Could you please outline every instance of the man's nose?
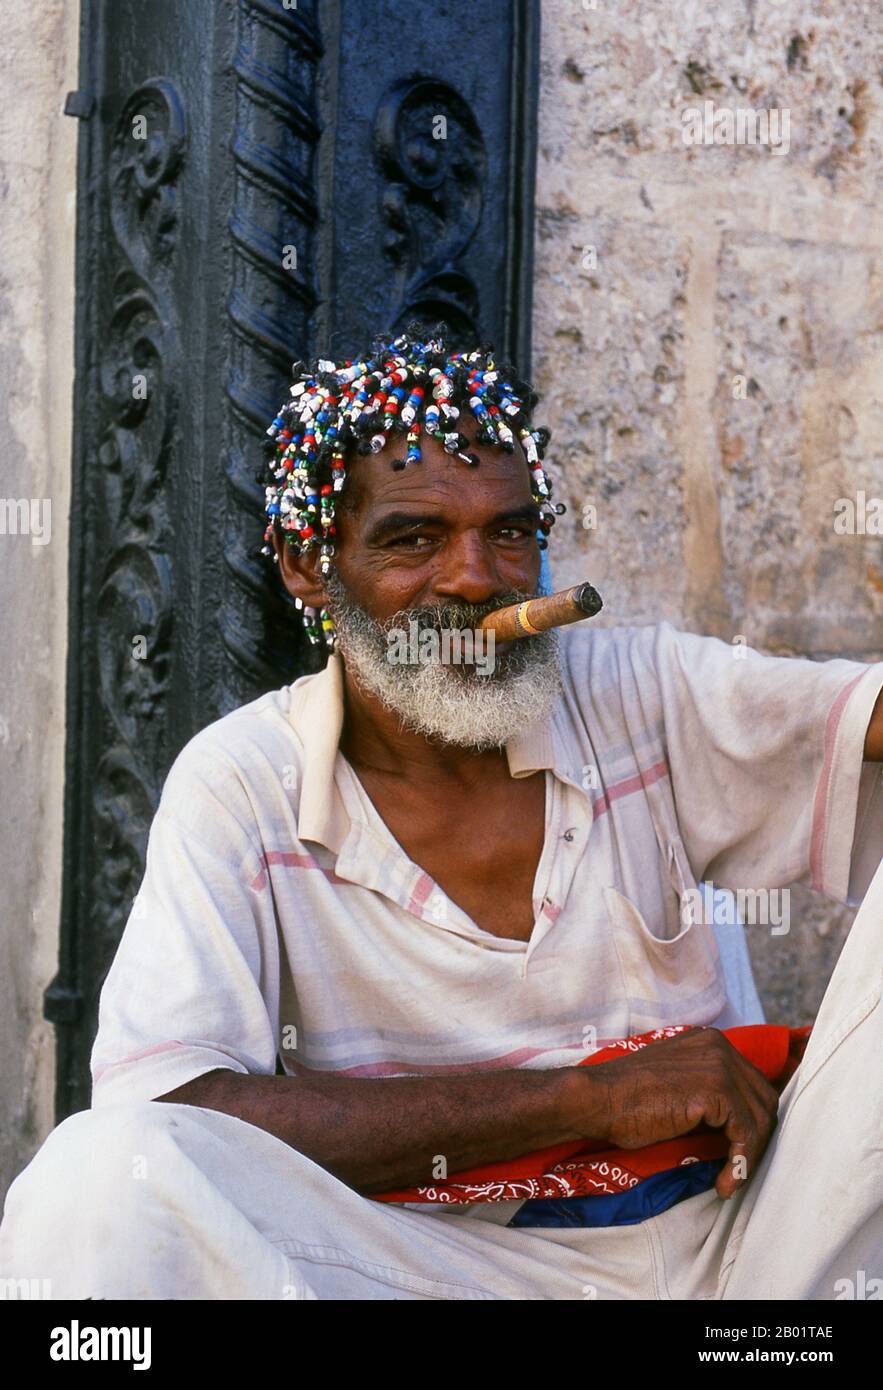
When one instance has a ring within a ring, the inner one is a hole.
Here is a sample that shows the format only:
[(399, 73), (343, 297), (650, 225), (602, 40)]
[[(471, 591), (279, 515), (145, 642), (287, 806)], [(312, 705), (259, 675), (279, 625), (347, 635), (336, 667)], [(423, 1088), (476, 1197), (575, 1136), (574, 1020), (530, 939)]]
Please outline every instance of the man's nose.
[(435, 577), (433, 588), (438, 599), (457, 600), (472, 604), (485, 603), (503, 593), (507, 587), (501, 579), (491, 547), (479, 536), (474, 533), (461, 537), (447, 546), (443, 566)]

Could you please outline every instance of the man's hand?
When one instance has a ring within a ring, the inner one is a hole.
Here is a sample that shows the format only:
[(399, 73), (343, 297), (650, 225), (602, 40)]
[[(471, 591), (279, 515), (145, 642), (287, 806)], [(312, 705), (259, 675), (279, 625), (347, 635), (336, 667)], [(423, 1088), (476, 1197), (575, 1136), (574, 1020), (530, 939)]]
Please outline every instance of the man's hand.
[(779, 1097), (771, 1083), (735, 1049), (718, 1029), (700, 1028), (648, 1046), (636, 1053), (585, 1069), (603, 1075), (608, 1086), (606, 1137), (615, 1145), (629, 1150), (687, 1134), (702, 1122), (723, 1129), (730, 1142), (729, 1157), (717, 1178), (716, 1189), (721, 1198), (730, 1198), (753, 1173), (775, 1126)]

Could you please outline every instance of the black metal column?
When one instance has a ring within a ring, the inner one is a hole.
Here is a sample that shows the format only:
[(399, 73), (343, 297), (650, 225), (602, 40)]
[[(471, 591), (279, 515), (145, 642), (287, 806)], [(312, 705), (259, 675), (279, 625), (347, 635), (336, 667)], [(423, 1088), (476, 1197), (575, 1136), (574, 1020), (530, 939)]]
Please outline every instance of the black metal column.
[(89, 1064), (100, 987), (140, 885), (149, 826), (168, 766), (185, 742), (206, 723), (265, 691), (315, 669), (322, 658), (302, 641), (296, 614), (262, 559), (261, 433), (283, 399), (292, 359), (359, 352), (377, 331), (444, 317), (466, 344), (489, 340), (529, 375), (539, 0), (435, 0), (410, 6), (361, 0), (82, 0), (80, 88), (66, 109), (82, 121), (78, 161), (77, 290), (63, 900), (58, 974), (46, 993), (45, 1011), (58, 1036), (57, 1119), (89, 1104)]

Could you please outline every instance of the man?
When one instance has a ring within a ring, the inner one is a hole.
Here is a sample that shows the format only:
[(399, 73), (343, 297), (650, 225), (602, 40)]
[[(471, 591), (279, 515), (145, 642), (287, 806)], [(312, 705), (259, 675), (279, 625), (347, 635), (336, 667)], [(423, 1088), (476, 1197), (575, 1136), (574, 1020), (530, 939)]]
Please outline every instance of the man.
[[(839, 1280), (883, 1276), (880, 1137), (883, 795), (883, 666), (735, 655), (726, 643), (658, 626), (601, 630), (586, 624), (497, 645), (490, 675), (473, 663), (389, 660), (395, 635), (473, 629), (490, 611), (539, 591), (538, 525), (549, 530), (548, 487), (523, 392), (484, 354), (454, 354), (406, 333), (361, 364), (320, 364), (299, 379), (272, 429), (277, 455), (266, 510), (281, 578), (315, 636), (325, 627), (333, 647), (326, 669), (254, 701), (202, 730), (175, 759), (151, 830), (145, 877), (102, 994), (91, 1110), (66, 1119), (11, 1188), (0, 1234), (0, 1274), (48, 1277), (56, 1298), (837, 1298)], [(802, 1062), (782, 1095), (719, 1031), (740, 1021), (711, 925), (683, 913), (700, 880), (759, 891), (804, 881), (838, 902), (863, 903), (829, 985)], [(581, 1136), (632, 1149), (688, 1133), (703, 1121), (724, 1131), (730, 1151), (707, 1189), (633, 1225), (512, 1227), (520, 1201), (420, 1209), (371, 1197)], [(574, 1067), (591, 1047), (673, 1023), (698, 1026), (613, 1062)], [(406, 466), (394, 426), (399, 412), (408, 429)]]

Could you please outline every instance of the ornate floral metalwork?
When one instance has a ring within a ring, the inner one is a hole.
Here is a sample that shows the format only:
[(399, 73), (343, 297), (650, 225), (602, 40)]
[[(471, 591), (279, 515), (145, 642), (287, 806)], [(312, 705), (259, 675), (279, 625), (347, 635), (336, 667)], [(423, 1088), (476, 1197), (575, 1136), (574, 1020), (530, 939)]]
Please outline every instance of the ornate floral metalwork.
[[(178, 232), (177, 179), (183, 163), (187, 134), (183, 105), (174, 84), (161, 78), (139, 85), (127, 99), (114, 126), (107, 167), (107, 206), (114, 239), (105, 253), (112, 258), (109, 299), (98, 341), (95, 402), (103, 421), (95, 430), (95, 467), (87, 477), (86, 508), (100, 553), (91, 556), (95, 571), (95, 659), (99, 759), (90, 779), (89, 838), (81, 837), (81, 872), (89, 876), (90, 929), (95, 952), (108, 964), (143, 876), (147, 833), (168, 761), (165, 706), (168, 697), (173, 617), (167, 478), (175, 440), (176, 390), (181, 368), (172, 273)], [(63, 1021), (85, 1004), (93, 1004), (105, 969), (82, 982), (75, 952), (70, 952), (46, 996), (46, 1015)]]
[(305, 350), (316, 300), (312, 282), (313, 239), (320, 215), (311, 167), (320, 132), (313, 96), (322, 46), (314, 18), (307, 11), (285, 10), (267, 0), (239, 0), (240, 37), (235, 62), (235, 122), (232, 143), (233, 200), (229, 226), (232, 248), (231, 288), (228, 303), (230, 338), (226, 440), (227, 501), (224, 550), (226, 578), (219, 620), (226, 656), (218, 707), (221, 714), (270, 687), (290, 681), (304, 645), (298, 615), (260, 555), (263, 494), (256, 477), (265, 458), (258, 447), (285, 391), (292, 361)]
[(380, 101), (375, 124), (375, 151), (383, 178), (381, 208), (387, 231), (383, 247), (395, 270), (393, 322), (403, 326), (412, 316), (429, 323), (443, 317), (457, 335), (474, 344), (479, 338), (480, 304), (477, 284), (465, 265), (465, 255), (474, 240), (481, 221), (487, 174), (486, 148), (476, 117), (465, 99), (448, 84), (432, 77), (397, 81)]

